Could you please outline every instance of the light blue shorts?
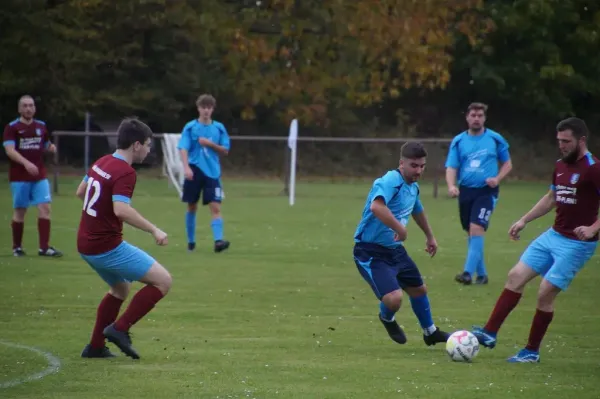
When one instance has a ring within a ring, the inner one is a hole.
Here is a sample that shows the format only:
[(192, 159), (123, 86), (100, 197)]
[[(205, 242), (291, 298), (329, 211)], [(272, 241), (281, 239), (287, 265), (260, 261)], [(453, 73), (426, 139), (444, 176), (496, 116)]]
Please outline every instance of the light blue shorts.
[(142, 250), (124, 241), (121, 244), (112, 250), (102, 254), (96, 255), (89, 255), (79, 254), (100, 276), (107, 284), (111, 287), (120, 282), (126, 282), (139, 281), (149, 270), (156, 260)]
[(520, 260), (555, 286), (562, 290), (566, 290), (576, 275), (585, 265), (588, 260), (593, 256), (599, 242), (590, 242), (580, 241), (568, 238), (560, 234), (551, 228), (542, 234), (533, 241), (523, 253)]
[(35, 206), (39, 204), (48, 203), (52, 202), (50, 186), (48, 179), (44, 179), (34, 182), (11, 182), (10, 186), (13, 199), (13, 208), (27, 208), (31, 206)]

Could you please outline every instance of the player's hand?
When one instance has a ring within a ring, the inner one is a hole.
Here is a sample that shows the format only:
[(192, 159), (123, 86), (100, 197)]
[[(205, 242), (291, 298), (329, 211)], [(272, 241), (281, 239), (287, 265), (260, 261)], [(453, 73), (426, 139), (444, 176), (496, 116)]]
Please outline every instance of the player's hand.
[(580, 226), (576, 228), (575, 227), (574, 232), (579, 239), (583, 241), (585, 241), (589, 240), (593, 238), (597, 232), (590, 226)]
[(499, 184), (499, 179), (495, 177), (491, 177), (493, 178), (488, 178), (486, 179), (486, 183), (489, 187), (494, 188), (496, 188)]
[(200, 138), (199, 137), (198, 142), (201, 146), (208, 147), (212, 147), (213, 144), (211, 140), (204, 138)]
[(52, 153), (56, 153), (56, 147), (55, 145), (51, 143), (47, 149), (47, 152)]
[(510, 239), (516, 241), (520, 239), (520, 232), (525, 228), (526, 224), (522, 219), (520, 219), (510, 227), (508, 234), (509, 232)]
[(426, 246), (425, 251), (432, 257), (434, 257), (437, 252), (438, 246), (437, 242), (434, 237), (433, 237), (426, 239)]
[(152, 234), (155, 240), (157, 245), (163, 246), (168, 244), (167, 234), (161, 230), (160, 229), (156, 229)]
[(24, 165), (24, 166), (26, 170), (29, 174), (33, 176), (37, 176), (39, 174), (39, 170), (37, 166), (34, 164), (30, 162), (29, 162)]
[(193, 180), (193, 176), (194, 177), (192, 169), (188, 166), (184, 169), (184, 176), (186, 180)]
[(448, 186), (448, 194), (451, 198), (455, 198), (458, 197), (460, 192), (459, 191), (458, 187), (454, 186), (450, 186), (449, 188)]

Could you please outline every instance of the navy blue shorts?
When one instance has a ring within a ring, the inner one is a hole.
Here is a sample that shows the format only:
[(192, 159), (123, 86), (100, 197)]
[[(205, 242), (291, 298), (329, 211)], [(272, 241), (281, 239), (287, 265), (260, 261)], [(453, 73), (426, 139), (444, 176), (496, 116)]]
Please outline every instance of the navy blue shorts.
[(220, 180), (211, 178), (205, 175), (201, 170), (201, 169), (194, 165), (189, 165), (193, 172), (193, 179), (189, 180), (185, 179), (183, 186), (182, 202), (195, 204), (199, 202), (201, 194), (202, 196), (202, 204), (206, 205), (212, 202), (222, 202), (222, 190)]
[(420, 271), (403, 246), (393, 249), (387, 248), (376, 244), (364, 243), (357, 243), (354, 247), (354, 259), (358, 269), (363, 278), (368, 282), (378, 299), (391, 292), (408, 287), (419, 287), (423, 285), (423, 280)]
[(487, 230), (489, 226), (491, 216), (493, 212), (498, 199), (499, 191), (498, 187), (494, 188), (489, 187), (473, 188), (461, 186), (458, 200), (460, 219), (463, 230), (468, 232), (470, 228), (470, 224), (475, 224), (480, 226)]

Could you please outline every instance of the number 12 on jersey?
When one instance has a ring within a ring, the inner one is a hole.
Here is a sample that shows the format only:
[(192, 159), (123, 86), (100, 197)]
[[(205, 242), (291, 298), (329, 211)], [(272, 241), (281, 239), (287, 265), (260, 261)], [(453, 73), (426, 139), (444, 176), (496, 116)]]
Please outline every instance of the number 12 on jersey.
[[(95, 178), (89, 177), (87, 183), (83, 206), (83, 210), (89, 215), (93, 217), (97, 217), (97, 212), (93, 208), (100, 196), (101, 190), (101, 186), (99, 181), (94, 179)], [(90, 199), (90, 193), (93, 189), (92, 195)]]

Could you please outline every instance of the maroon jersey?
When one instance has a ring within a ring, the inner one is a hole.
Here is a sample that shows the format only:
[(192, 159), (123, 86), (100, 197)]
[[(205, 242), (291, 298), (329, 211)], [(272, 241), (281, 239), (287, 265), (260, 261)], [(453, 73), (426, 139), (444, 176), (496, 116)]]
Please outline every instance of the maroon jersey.
[(85, 179), (87, 183), (82, 214), (77, 237), (77, 245), (79, 253), (86, 255), (97, 255), (110, 251), (122, 243), (122, 234), (123, 222), (114, 214), (113, 202), (117, 201), (129, 203), (133, 194), (136, 182), (136, 171), (116, 153), (99, 158), (90, 169)]
[(49, 139), (49, 135), (44, 122), (39, 120), (34, 120), (29, 124), (22, 123), (19, 118), (5, 126), (3, 137), (3, 141), (4, 145), (13, 144), (18, 153), (38, 167), (39, 173), (36, 177), (29, 174), (23, 165), (10, 160), (9, 177), (9, 182), (25, 182), (38, 181), (46, 178), (46, 169), (44, 163), (44, 151), (50, 143)]
[[(573, 230), (580, 226), (589, 226), (596, 222), (600, 204), (600, 164), (598, 159), (589, 152), (574, 164), (567, 164), (561, 160), (556, 163), (553, 179), (553, 188), (555, 193), (556, 209), (555, 222), (553, 228), (558, 232), (566, 237), (578, 240)], [(592, 240), (598, 240), (597, 234)]]

